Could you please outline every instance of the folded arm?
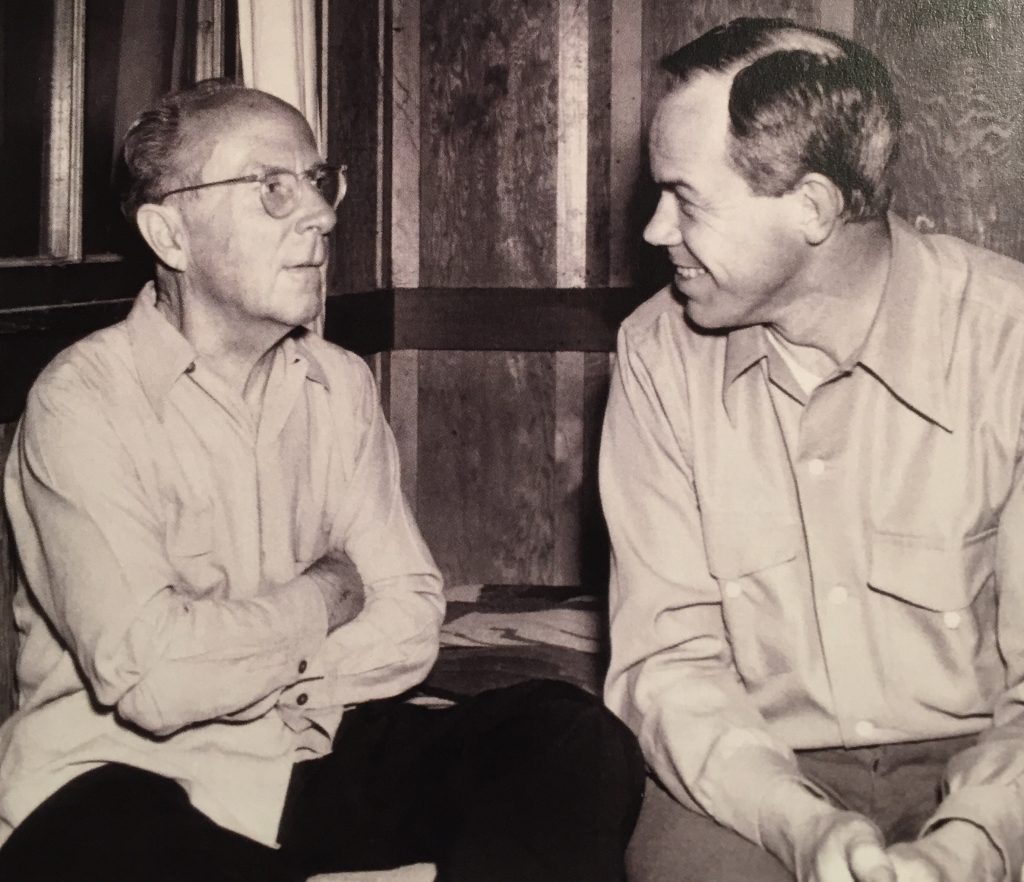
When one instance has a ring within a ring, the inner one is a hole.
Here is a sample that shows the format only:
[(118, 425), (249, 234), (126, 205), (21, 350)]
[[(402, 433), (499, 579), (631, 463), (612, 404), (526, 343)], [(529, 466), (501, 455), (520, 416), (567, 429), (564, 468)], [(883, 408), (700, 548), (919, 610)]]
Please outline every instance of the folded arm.
[[(360, 372), (362, 382), (355, 418), (340, 413), (338, 417), (362, 426), (339, 511), (334, 516), (330, 541), (333, 555), (350, 560), (354, 570), (338, 562), (337, 603), (328, 605), (337, 612), (334, 628), (300, 680), (282, 695), (280, 705), (288, 720), (297, 716), (315, 719), (319, 710), (331, 711), (353, 704), (398, 694), (423, 681), (437, 657), (444, 606), (441, 577), (415, 523), (400, 487), (400, 469), (396, 444), (382, 412), (371, 375), (364, 365)], [(361, 584), (361, 598), (352, 598), (352, 585)]]
[(268, 698), (294, 681), (301, 658), (318, 653), (327, 632), (326, 607), (313, 579), (303, 576), (243, 599), (228, 599), (230, 591), (202, 592), (185, 583), (167, 558), (164, 504), (140, 480), (146, 450), (128, 450), (99, 401), (92, 400), (86, 389), (67, 378), (31, 395), (7, 475), (6, 495), (26, 576), (39, 605), (82, 671), (96, 701), (142, 730), (164, 737), (185, 726), (210, 720), (259, 715), (271, 706)]

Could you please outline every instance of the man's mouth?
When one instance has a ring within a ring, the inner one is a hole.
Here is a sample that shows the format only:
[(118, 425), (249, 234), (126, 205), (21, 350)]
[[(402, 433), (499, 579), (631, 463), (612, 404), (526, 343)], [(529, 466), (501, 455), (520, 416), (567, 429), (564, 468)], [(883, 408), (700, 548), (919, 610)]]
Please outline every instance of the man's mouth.
[(683, 266), (676, 266), (676, 273), (682, 280), (691, 280), (706, 274), (707, 270), (701, 267)]

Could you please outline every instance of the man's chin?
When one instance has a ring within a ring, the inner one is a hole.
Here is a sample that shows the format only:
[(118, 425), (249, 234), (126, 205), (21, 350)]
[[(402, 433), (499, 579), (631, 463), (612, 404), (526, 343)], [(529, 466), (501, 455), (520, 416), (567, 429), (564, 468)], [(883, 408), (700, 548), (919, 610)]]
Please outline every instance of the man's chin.
[(684, 314), (688, 323), (702, 330), (712, 332), (727, 331), (736, 326), (736, 322), (731, 320), (730, 317), (720, 315), (700, 301), (688, 296), (676, 288), (677, 296), (683, 306)]

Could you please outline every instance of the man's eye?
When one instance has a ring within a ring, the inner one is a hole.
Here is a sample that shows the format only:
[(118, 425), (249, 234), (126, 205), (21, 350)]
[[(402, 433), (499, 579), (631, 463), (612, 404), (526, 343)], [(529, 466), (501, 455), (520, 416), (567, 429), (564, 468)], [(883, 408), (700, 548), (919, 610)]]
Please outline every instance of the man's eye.
[(278, 175), (270, 175), (265, 178), (264, 183), (266, 190), (270, 193), (278, 193), (286, 187), (282, 176)]

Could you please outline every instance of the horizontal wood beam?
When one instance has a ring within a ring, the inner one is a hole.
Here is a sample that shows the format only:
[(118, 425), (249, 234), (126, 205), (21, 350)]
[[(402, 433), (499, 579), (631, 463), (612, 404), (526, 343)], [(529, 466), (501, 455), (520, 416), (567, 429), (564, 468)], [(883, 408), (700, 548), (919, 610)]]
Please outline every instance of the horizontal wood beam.
[(607, 351), (614, 349), (618, 324), (645, 298), (629, 288), (549, 288), (421, 288), (395, 290), (393, 349), (484, 351), (565, 351), (584, 352)]
[[(603, 352), (614, 349), (617, 325), (645, 298), (630, 288), (559, 289), (487, 288), (405, 288), (332, 295), (328, 298), (325, 338), (361, 354), (399, 350)], [(24, 271), (25, 297), (31, 292), (48, 306), (0, 308), (0, 422), (10, 422), (20, 414), (28, 390), (41, 369), (62, 349), (93, 331), (121, 320), (131, 307), (132, 295), (145, 277), (122, 263), (3, 270), (6, 291), (19, 290), (17, 276)], [(81, 302), (82, 297), (119, 294), (115, 299)]]

